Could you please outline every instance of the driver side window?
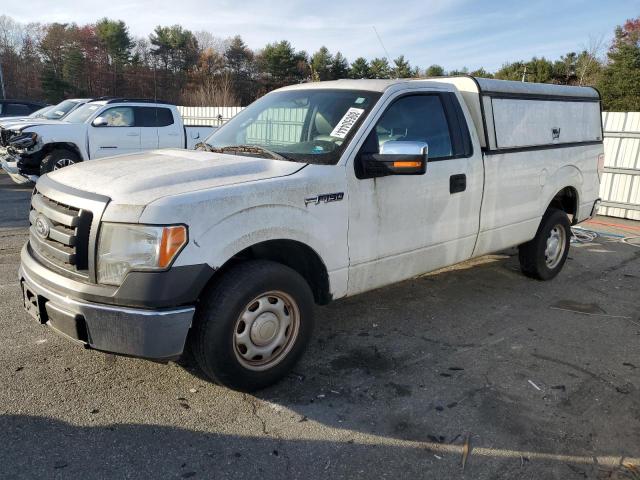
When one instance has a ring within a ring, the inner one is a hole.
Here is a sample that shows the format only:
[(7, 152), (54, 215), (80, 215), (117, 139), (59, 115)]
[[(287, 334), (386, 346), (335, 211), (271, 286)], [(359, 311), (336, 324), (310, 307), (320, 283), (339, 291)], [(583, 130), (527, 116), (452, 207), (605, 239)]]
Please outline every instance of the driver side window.
[(107, 110), (103, 112), (100, 116), (106, 120), (106, 126), (111, 127), (130, 127), (134, 126), (134, 115), (132, 107), (115, 107)]
[(367, 140), (367, 149), (380, 151), (383, 144), (389, 141), (406, 141), (427, 142), (429, 149), (429, 160), (453, 156), (452, 145), (448, 124), (440, 96), (431, 94), (432, 95), (413, 95), (402, 97), (396, 101), (385, 111)]

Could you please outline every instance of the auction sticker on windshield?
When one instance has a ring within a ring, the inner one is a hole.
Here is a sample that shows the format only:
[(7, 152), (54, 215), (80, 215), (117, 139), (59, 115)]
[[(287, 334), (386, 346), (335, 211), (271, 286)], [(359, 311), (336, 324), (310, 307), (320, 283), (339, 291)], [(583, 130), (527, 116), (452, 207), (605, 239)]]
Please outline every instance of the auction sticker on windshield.
[(330, 134), (330, 136), (340, 138), (345, 138), (346, 136), (362, 114), (364, 113), (365, 109), (355, 108), (351, 107), (345, 114)]

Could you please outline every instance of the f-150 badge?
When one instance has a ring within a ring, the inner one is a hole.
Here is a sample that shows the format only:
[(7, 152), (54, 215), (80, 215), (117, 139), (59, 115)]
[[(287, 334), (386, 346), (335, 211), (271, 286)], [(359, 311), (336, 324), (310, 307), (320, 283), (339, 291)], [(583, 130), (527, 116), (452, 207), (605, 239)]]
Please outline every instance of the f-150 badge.
[(309, 204), (316, 205), (322, 203), (326, 203), (338, 201), (342, 200), (344, 196), (344, 192), (336, 192), (338, 193), (322, 194), (315, 197), (309, 197), (305, 198), (305, 206), (308, 206)]

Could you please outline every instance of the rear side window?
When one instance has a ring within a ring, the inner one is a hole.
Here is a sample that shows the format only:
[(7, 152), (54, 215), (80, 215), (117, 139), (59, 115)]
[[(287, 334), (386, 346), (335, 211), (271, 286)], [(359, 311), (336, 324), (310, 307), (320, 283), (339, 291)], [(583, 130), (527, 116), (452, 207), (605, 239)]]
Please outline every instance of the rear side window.
[(10, 103), (5, 105), (5, 109), (4, 114), (9, 116), (13, 115), (17, 116), (24, 115), (28, 115), (33, 111), (29, 106), (22, 104), (16, 104)]
[(157, 126), (162, 127), (172, 125), (174, 121), (173, 115), (171, 110), (167, 108), (157, 108)]
[(427, 142), (429, 149), (429, 159), (452, 157), (453, 153), (451, 137), (445, 111), (439, 95), (411, 95), (399, 98), (387, 109), (379, 120), (373, 133), (377, 136), (378, 147), (389, 141), (412, 141)]
[(174, 123), (173, 114), (169, 108), (143, 107), (134, 107), (136, 122), (136, 126), (145, 127), (162, 127), (171, 125)]

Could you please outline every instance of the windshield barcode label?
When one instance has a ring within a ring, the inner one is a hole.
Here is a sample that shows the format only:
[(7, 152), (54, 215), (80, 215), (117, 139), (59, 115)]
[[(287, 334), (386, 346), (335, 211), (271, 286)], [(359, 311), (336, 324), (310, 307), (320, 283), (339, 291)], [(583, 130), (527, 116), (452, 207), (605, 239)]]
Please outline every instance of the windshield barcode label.
[(340, 138), (345, 138), (351, 129), (365, 110), (357, 108), (349, 108), (349, 109), (342, 118), (330, 134), (330, 136)]

